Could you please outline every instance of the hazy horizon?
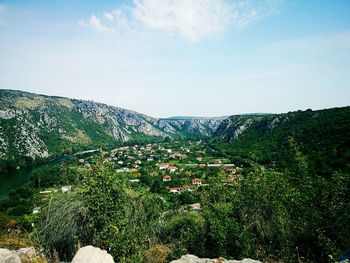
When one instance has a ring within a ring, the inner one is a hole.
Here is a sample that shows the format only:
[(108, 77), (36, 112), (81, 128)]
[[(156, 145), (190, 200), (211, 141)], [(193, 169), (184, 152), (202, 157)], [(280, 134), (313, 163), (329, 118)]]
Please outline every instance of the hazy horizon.
[(0, 1), (0, 88), (20, 90), (52, 96), (58, 96), (95, 101), (135, 111), (154, 117), (192, 116), (201, 117), (213, 117), (249, 113), (279, 113), (310, 109), (316, 110), (350, 105), (350, 20), (348, 15), (350, 11), (350, 1), (230, 0), (191, 0), (85, 1), (81, 0), (61, 2), (24, 0)]

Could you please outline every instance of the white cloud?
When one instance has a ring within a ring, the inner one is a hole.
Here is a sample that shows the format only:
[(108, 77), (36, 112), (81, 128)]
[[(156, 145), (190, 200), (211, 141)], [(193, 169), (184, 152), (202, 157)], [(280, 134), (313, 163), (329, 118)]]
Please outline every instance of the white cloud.
[(103, 15), (105, 19), (106, 18), (108, 20), (113, 22), (114, 21), (114, 17), (113, 14), (109, 13), (106, 13)]
[(238, 0), (234, 1), (224, 0), (133, 0), (132, 5), (124, 5), (110, 12), (105, 13), (99, 16), (93, 14), (86, 23), (83, 19), (79, 24), (83, 26), (88, 26), (97, 31), (104, 32), (118, 32), (131, 30), (136, 31), (156, 31), (179, 36), (188, 41), (193, 42), (219, 34), (229, 29), (230, 27), (239, 28), (246, 26), (277, 12), (279, 9), (283, 0)]
[(175, 0), (163, 1), (161, 2), (157, 0), (139, 0), (135, 2), (136, 6), (135, 10), (133, 12), (133, 17), (142, 24), (145, 28), (153, 30), (158, 30), (179, 35), (190, 41), (195, 41), (223, 31), (229, 26), (231, 17), (231, 6), (222, 0)]
[(95, 30), (99, 32), (110, 32), (112, 33), (116, 31), (113, 28), (109, 27), (102, 23), (100, 19), (97, 16), (93, 15), (92, 14), (88, 21), (83, 20), (79, 20), (79, 22), (78, 22), (80, 26), (88, 26)]

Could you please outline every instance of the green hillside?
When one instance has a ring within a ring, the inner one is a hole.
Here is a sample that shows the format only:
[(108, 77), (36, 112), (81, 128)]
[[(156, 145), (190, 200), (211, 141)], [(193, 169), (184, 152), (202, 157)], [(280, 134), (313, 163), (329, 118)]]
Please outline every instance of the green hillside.
[(350, 107), (344, 107), (315, 111), (310, 110), (293, 112), (282, 114), (232, 116), (221, 124), (214, 135), (215, 142), (220, 144), (222, 149), (231, 155), (257, 161), (262, 164), (277, 164), (284, 167), (290, 166), (292, 149), (297, 146), (309, 159), (312, 169), (319, 173), (326, 174), (333, 171), (329, 169), (339, 169), (350, 172)]

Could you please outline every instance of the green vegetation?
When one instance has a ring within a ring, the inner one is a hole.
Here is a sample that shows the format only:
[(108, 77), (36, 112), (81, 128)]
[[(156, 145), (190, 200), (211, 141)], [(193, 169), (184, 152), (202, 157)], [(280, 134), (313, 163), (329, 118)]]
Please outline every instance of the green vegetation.
[[(79, 247), (90, 244), (106, 250), (113, 255), (116, 262), (167, 262), (189, 252), (201, 257), (237, 259), (248, 257), (268, 262), (331, 262), (350, 248), (350, 207), (349, 196), (350, 184), (349, 163), (350, 107), (314, 112), (310, 110), (279, 115), (249, 115), (233, 117), (222, 124), (213, 138), (208, 140), (175, 140), (168, 138), (159, 142), (159, 138), (142, 143), (129, 142), (115, 148), (101, 147), (99, 154), (82, 156), (68, 159), (59, 165), (37, 167), (33, 170), (30, 184), (11, 192), (8, 199), (0, 202), (0, 221), (1, 233), (5, 236), (17, 229), (25, 230), (36, 245), (42, 247), (49, 258), (58, 257), (62, 260), (70, 260)], [(200, 186), (192, 184), (194, 179), (200, 180)], [(12, 220), (16, 221), (15, 227), (8, 225)], [(33, 213), (33, 208), (38, 208), (38, 213)]]

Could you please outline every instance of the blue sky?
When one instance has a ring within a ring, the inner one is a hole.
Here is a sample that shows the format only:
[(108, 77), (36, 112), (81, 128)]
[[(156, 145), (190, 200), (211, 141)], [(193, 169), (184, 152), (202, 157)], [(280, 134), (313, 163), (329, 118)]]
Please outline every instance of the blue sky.
[(45, 94), (93, 100), (138, 111), (156, 117), (164, 117), (176, 115), (207, 116), (219, 116), (252, 112), (285, 112), (306, 108), (318, 109), (350, 105), (350, 1), (346, 0), (289, 0), (146, 0), (124, 1), (52, 1), (40, 0), (0, 1), (0, 89), (16, 89)]

